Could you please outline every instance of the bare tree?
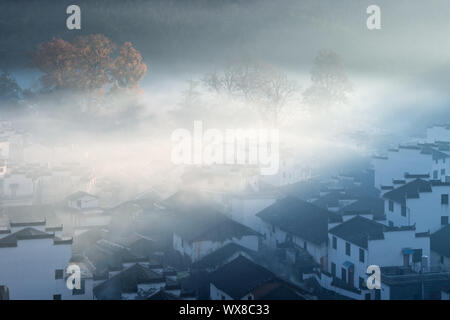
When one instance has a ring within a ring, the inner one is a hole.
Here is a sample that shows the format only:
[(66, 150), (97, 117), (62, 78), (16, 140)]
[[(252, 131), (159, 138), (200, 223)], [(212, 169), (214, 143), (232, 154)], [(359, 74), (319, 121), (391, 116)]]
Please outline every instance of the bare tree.
[(303, 94), (304, 102), (309, 108), (326, 108), (337, 105), (348, 103), (348, 94), (353, 90), (352, 85), (348, 79), (344, 68), (340, 58), (335, 52), (328, 50), (321, 50), (315, 58), (313, 62), (313, 66), (311, 72), (311, 79), (312, 83), (310, 87), (305, 90)]
[(203, 82), (207, 88), (220, 94), (226, 94), (234, 98), (242, 99), (246, 102), (256, 107), (264, 120), (269, 121), (276, 124), (283, 109), (288, 101), (298, 89), (297, 83), (288, 77), (285, 73), (273, 66), (249, 59), (243, 59), (237, 62), (229, 64), (221, 71), (208, 74), (204, 77)]

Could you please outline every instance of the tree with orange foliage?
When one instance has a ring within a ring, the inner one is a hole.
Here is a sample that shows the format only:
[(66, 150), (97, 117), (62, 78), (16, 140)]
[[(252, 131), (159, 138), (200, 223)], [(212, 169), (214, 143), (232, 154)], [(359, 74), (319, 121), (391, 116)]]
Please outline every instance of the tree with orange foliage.
[(140, 79), (144, 76), (147, 70), (147, 66), (143, 61), (141, 54), (134, 48), (130, 42), (125, 42), (120, 49), (119, 55), (114, 61), (112, 71), (112, 75), (115, 81), (115, 85), (120, 88), (138, 88)]
[(102, 88), (112, 82), (110, 76), (113, 60), (111, 56), (114, 51), (115, 45), (106, 36), (99, 34), (96, 35), (82, 36), (76, 38), (73, 42), (73, 44), (76, 49), (76, 55), (75, 64), (77, 72), (76, 75), (76, 87), (90, 91)]
[(67, 88), (72, 88), (74, 85), (74, 74), (75, 76), (74, 64), (77, 49), (71, 44), (65, 40), (53, 38), (51, 41), (40, 44), (35, 51), (31, 55), (32, 64), (37, 67), (40, 71), (44, 73), (40, 80), (45, 90), (51, 90)]
[(119, 52), (117, 58), (113, 59), (113, 55), (116, 47), (109, 38), (100, 34), (77, 37), (72, 43), (59, 39), (53, 39), (38, 46), (36, 51), (32, 53), (32, 64), (45, 74), (40, 79), (44, 88), (50, 91), (60, 89), (74, 89), (92, 92), (111, 87), (130, 88), (138, 88), (138, 82), (145, 75), (147, 68), (140, 53), (128, 42), (124, 43)]

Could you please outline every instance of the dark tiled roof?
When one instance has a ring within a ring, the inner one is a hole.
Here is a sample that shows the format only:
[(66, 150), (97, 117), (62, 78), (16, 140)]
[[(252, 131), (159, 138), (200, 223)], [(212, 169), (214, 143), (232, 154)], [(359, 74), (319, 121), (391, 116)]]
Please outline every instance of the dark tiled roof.
[(448, 257), (450, 257), (450, 225), (447, 225), (431, 235), (430, 238), (430, 242), (431, 250), (441, 255)]
[(419, 194), (422, 192), (432, 192), (431, 183), (428, 181), (417, 179), (397, 188), (382, 195), (384, 199), (385, 198), (394, 201), (403, 205), (405, 205), (406, 199), (413, 198), (419, 198)]
[(163, 206), (168, 210), (168, 215), (172, 221), (171, 226), (174, 232), (185, 240), (189, 242), (206, 240), (215, 241), (223, 241), (233, 238), (241, 238), (248, 235), (259, 235), (255, 231), (232, 220), (214, 208), (214, 204), (204, 195), (200, 193), (191, 191), (180, 191), (160, 203)]
[(78, 191), (66, 197), (66, 200), (76, 200), (82, 197), (87, 196), (97, 198), (97, 197), (93, 195), (83, 191)]
[(120, 300), (122, 293), (130, 293), (137, 292), (138, 284), (151, 283), (161, 283), (165, 281), (163, 276), (139, 264), (136, 264), (112, 277), (110, 279), (95, 287), (93, 291), (96, 298), (100, 300)]
[(421, 152), (423, 154), (431, 154), (433, 160), (437, 160), (444, 159), (450, 157), (449, 155), (445, 153), (430, 147), (431, 146), (424, 146)]
[(384, 239), (384, 232), (397, 231), (415, 230), (415, 227), (389, 227), (376, 221), (365, 218), (361, 216), (357, 216), (336, 226), (329, 230), (329, 233), (334, 235), (358, 246), (367, 249), (368, 245), (368, 240)]
[(369, 197), (363, 197), (365, 198), (360, 198), (355, 202), (354, 202), (340, 210), (343, 214), (350, 213), (371, 214), (375, 217), (380, 217), (384, 215), (384, 202), (381, 198)]
[(235, 299), (240, 299), (253, 290), (266, 282), (274, 279), (275, 275), (266, 269), (242, 256), (240, 256), (212, 273), (210, 278), (213, 285)]
[(308, 241), (318, 244), (320, 244), (327, 241), (328, 224), (328, 220), (333, 214), (325, 210), (314, 205), (293, 197), (287, 197), (277, 201), (257, 214), (263, 221), (276, 226), (284, 231), (300, 237)]
[(104, 240), (99, 240), (92, 246), (87, 249), (84, 254), (89, 260), (95, 268), (95, 274), (98, 275), (104, 274), (105, 272), (122, 270), (123, 266), (123, 263), (138, 262), (146, 262), (148, 259), (144, 257), (137, 256), (133, 254), (127, 249), (119, 247)]
[(428, 174), (415, 174), (405, 173), (404, 176), (405, 179), (426, 179), (430, 178), (430, 175)]
[(207, 255), (200, 260), (192, 264), (192, 268), (196, 268), (198, 269), (214, 267), (219, 266), (234, 255), (241, 253), (244, 253), (251, 256), (256, 252), (252, 252), (251, 250), (234, 243), (230, 243), (222, 247)]
[(13, 247), (17, 246), (17, 241), (20, 240), (44, 239), (53, 239), (55, 234), (51, 234), (43, 232), (34, 228), (25, 228), (18, 231), (5, 237), (0, 239), (0, 248), (3, 247)]
[(316, 200), (312, 202), (315, 206), (325, 209), (329, 208), (330, 207), (338, 207), (339, 205), (339, 200), (346, 200), (350, 198), (350, 197), (345, 194), (345, 193), (337, 191), (333, 191), (331, 192), (326, 194), (322, 196)]

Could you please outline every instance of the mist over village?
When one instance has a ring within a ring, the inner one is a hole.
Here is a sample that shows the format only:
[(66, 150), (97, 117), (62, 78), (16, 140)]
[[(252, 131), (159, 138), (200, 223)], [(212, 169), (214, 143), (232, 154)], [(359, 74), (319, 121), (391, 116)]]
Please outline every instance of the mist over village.
[[(132, 0), (22, 1), (4, 0), (0, 2), (0, 300), (179, 300), (187, 303), (178, 313), (214, 317), (215, 309), (188, 309), (197, 300), (450, 300), (450, 228), (449, 224), (450, 164), (450, 59), (448, 1), (423, 1), (242, 0)], [(262, 303), (244, 312), (266, 315), (270, 312)]]

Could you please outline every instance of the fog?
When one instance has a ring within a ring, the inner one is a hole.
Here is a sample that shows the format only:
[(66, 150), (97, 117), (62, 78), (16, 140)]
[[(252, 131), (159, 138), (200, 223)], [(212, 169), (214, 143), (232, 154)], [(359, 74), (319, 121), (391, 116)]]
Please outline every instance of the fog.
[[(153, 184), (173, 185), (165, 173), (178, 168), (170, 162), (171, 134), (177, 127), (192, 130), (194, 120), (203, 121), (205, 126), (222, 130), (237, 128), (260, 128), (266, 126), (255, 106), (240, 99), (212, 92), (201, 82), (206, 74), (222, 69), (231, 61), (248, 57), (274, 67), (298, 84), (298, 89), (286, 104), (278, 125), (281, 145), (293, 151), (308, 165), (331, 162), (357, 154), (364, 158), (391, 145), (395, 145), (412, 135), (420, 137), (427, 125), (442, 121), (448, 114), (448, 79), (450, 46), (447, 40), (449, 30), (447, 13), (450, 9), (448, 1), (376, 1), (381, 10), (381, 30), (369, 31), (366, 26), (366, 9), (373, 1), (137, 1), (80, 1), (83, 29), (70, 31), (65, 28), (65, 11), (68, 1), (3, 1), (0, 7), (2, 28), (1, 39), (1, 67), (11, 72), (23, 89), (39, 87), (40, 72), (29, 65), (28, 54), (40, 43), (57, 36), (69, 40), (79, 35), (103, 33), (118, 45), (128, 40), (139, 50), (149, 70), (140, 83), (140, 92), (134, 96), (111, 96), (101, 111), (80, 113), (76, 111), (84, 93), (79, 93), (22, 100), (18, 113), (4, 104), (3, 120), (12, 120), (16, 126), (28, 132), (32, 143), (55, 149), (62, 146), (61, 151), (47, 152), (29, 151), (29, 157), (44, 163), (55, 163), (63, 161), (77, 161), (93, 167), (97, 175), (117, 178), (138, 193)], [(304, 107), (302, 93), (311, 85), (310, 74), (314, 58), (323, 49), (332, 50), (339, 56), (346, 74), (353, 87), (347, 103), (338, 107), (326, 109)], [(189, 81), (197, 82), (195, 101), (185, 102)], [(365, 138), (352, 139), (348, 136), (364, 133)]]

